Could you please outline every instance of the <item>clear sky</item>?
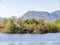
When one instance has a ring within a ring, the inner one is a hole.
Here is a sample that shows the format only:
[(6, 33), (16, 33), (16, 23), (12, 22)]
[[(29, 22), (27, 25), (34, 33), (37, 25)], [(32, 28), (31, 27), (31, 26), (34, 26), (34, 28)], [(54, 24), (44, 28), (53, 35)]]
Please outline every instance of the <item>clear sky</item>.
[(5, 17), (18, 16), (19, 17), (20, 15), (20, 17), (25, 13), (30, 10), (37, 11), (45, 11), (52, 12), (56, 10), (60, 10), (60, 0), (0, 0), (0, 17)]

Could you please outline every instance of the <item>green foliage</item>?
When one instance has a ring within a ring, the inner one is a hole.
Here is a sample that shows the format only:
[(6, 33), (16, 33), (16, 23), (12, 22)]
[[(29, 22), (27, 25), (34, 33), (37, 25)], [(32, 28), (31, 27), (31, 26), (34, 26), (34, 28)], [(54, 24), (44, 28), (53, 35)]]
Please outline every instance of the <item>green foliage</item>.
[(57, 18), (55, 22), (59, 33), (60, 31), (60, 18), (58, 18), (58, 20)]
[(49, 33), (53, 33), (58, 32), (56, 25), (54, 22), (47, 22), (45, 23), (46, 29), (47, 29)]
[(5, 17), (2, 22), (3, 26), (7, 25), (8, 21), (7, 17), (6, 19)]
[(55, 23), (58, 25), (60, 24), (60, 18), (56, 19)]
[[(30, 33), (34, 34), (47, 33), (51, 33), (60, 32), (60, 18), (56, 19), (56, 21), (54, 22), (45, 22), (45, 20), (43, 19), (35, 20), (34, 18), (30, 19), (25, 19), (25, 20), (21, 18), (17, 19), (17, 20), (16, 22), (16, 17), (12, 16), (14, 17), (8, 18), (4, 18), (0, 25), (1, 26), (3, 26), (3, 28), (0, 28), (0, 32), (7, 33)], [(2, 29), (2, 30), (1, 31), (1, 29)]]

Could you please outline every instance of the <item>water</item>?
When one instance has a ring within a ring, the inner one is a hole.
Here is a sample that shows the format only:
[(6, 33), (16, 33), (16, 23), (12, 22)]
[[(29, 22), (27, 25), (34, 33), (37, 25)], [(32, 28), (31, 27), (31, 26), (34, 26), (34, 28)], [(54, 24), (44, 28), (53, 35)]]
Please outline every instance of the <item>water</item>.
[(54, 33), (42, 34), (2, 34), (1, 32), (0, 37), (0, 45), (6, 45), (4, 44), (9, 45), (60, 45), (60, 33)]

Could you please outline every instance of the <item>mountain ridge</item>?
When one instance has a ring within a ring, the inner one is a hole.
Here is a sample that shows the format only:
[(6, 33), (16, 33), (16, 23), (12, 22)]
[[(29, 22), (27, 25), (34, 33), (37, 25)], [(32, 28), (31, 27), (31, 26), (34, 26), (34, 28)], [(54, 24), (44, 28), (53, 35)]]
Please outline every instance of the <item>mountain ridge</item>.
[(29, 11), (24, 14), (21, 18), (26, 19), (34, 18), (37, 19), (43, 18), (44, 19), (47, 21), (53, 21), (58, 18), (60, 18), (60, 10), (56, 10), (56, 11), (50, 13), (46, 11)]

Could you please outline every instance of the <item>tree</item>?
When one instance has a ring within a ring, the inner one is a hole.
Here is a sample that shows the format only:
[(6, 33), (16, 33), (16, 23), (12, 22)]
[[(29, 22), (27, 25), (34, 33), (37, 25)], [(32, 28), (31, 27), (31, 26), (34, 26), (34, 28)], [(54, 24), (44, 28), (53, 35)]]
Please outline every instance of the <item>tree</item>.
[(46, 29), (47, 29), (49, 33), (53, 33), (58, 32), (56, 24), (53, 22), (47, 22), (45, 23)]
[(2, 22), (3, 26), (6, 26), (9, 21), (8, 18), (3, 18)]
[(44, 19), (39, 19), (38, 21), (39, 23), (37, 32), (38, 31), (40, 33), (45, 33), (44, 30), (45, 32), (45, 27), (44, 23), (45, 25)]
[(2, 22), (4, 26), (3, 30), (1, 30), (5, 33), (20, 33), (20, 29), (15, 21), (15, 18), (7, 18), (9, 19), (4, 19)]
[(59, 32), (60, 32), (60, 18), (57, 18), (55, 22)]
[(9, 25), (8, 23), (9, 26), (8, 27), (10, 31), (10, 33), (20, 33), (20, 29), (15, 21), (15, 18), (10, 18), (9, 21)]

